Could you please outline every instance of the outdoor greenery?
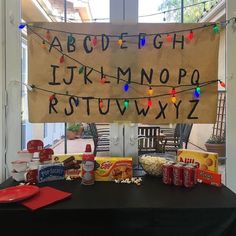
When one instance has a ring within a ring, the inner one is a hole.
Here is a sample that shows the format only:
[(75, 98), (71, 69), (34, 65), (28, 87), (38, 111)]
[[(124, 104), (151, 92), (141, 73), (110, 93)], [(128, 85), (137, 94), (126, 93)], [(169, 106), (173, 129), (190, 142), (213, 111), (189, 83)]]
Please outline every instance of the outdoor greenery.
[(225, 136), (216, 136), (212, 135), (206, 142), (206, 143), (213, 144), (221, 144), (225, 143)]
[(81, 124), (79, 123), (70, 123), (68, 126), (67, 130), (69, 131), (76, 132), (80, 130), (81, 126)]
[[(219, 0), (184, 0), (184, 6), (186, 6), (201, 2), (204, 2), (201, 4), (199, 4), (195, 6), (188, 7), (184, 9), (184, 23), (192, 23), (197, 22), (200, 17), (206, 12), (214, 6), (218, 1)], [(182, 7), (181, 6), (181, 0), (163, 0), (163, 3), (159, 6), (158, 11), (162, 11), (174, 9)], [(181, 10), (176, 10), (178, 11), (171, 11), (164, 14), (163, 13), (163, 18), (166, 18), (167, 23), (168, 22), (181, 22)], [(206, 2), (205, 4), (203, 3)]]

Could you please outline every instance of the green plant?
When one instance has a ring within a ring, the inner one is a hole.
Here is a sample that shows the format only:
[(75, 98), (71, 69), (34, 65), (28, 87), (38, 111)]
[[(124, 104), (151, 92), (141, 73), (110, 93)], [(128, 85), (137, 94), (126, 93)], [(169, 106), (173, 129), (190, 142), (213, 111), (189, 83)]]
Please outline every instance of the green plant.
[(76, 132), (80, 130), (81, 126), (81, 124), (79, 123), (72, 123), (71, 125), (70, 123), (67, 129), (69, 131)]
[(213, 144), (224, 144), (225, 142), (225, 136), (218, 136), (212, 135), (206, 142), (206, 143)]

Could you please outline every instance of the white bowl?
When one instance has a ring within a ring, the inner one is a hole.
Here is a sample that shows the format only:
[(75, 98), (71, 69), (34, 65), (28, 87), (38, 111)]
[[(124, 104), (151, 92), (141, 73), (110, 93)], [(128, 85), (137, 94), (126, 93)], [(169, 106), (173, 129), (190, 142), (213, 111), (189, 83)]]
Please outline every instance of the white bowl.
[(22, 150), (17, 152), (18, 156), (18, 159), (22, 159), (23, 158), (28, 161), (32, 161), (31, 160), (33, 157), (33, 153), (30, 153), (26, 150)]
[(17, 160), (12, 162), (11, 161), (12, 166), (12, 170), (17, 172), (21, 172), (26, 171), (27, 167), (27, 163), (29, 162), (21, 160)]
[(30, 161), (28, 164), (28, 168), (31, 170), (38, 169), (40, 162), (37, 160), (32, 160), (34, 161)]
[(12, 172), (12, 178), (17, 181), (19, 182), (20, 181), (24, 181), (24, 176), (26, 172), (24, 171), (22, 172)]

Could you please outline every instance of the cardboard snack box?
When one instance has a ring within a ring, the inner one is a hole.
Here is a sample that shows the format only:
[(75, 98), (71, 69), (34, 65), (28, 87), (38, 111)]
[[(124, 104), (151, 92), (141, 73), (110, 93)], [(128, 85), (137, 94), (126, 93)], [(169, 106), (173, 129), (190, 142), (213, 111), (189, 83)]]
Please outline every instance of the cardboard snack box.
[(69, 177), (68, 176), (72, 178), (77, 178), (81, 177), (81, 169), (82, 157), (83, 153), (72, 153), (68, 154), (54, 154), (52, 157), (52, 161), (53, 163), (58, 162), (60, 162), (64, 164), (65, 172), (65, 178)]
[(197, 180), (199, 183), (203, 183), (216, 186), (219, 187), (223, 186), (222, 185), (221, 178), (221, 174), (216, 173), (211, 171), (198, 169), (197, 172)]
[(133, 174), (132, 167), (132, 157), (96, 157), (95, 160), (95, 180), (98, 181), (114, 181), (115, 179), (122, 180), (129, 178), (132, 178)]
[(181, 162), (190, 163), (194, 163), (198, 164), (199, 169), (203, 170), (207, 170), (212, 171), (217, 173), (218, 171), (218, 154), (216, 153), (199, 151), (186, 149), (179, 149), (177, 152), (177, 161)]

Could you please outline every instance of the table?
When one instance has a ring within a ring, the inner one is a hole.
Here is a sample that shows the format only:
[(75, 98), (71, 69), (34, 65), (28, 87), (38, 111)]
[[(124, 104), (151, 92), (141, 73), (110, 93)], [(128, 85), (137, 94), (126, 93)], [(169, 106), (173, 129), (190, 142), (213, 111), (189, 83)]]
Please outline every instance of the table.
[[(188, 189), (179, 187), (164, 185), (159, 178), (144, 176), (142, 185), (138, 186), (131, 184), (116, 184), (112, 182), (97, 182), (92, 186), (81, 186), (79, 181), (64, 181), (50, 182), (39, 185), (42, 186), (50, 186), (65, 191), (72, 192), (72, 197), (69, 199), (33, 212), (30, 211), (18, 203), (10, 204), (0, 204), (1, 230), (4, 228), (19, 232), (19, 229), (27, 229), (27, 232), (33, 232), (33, 235), (72, 235), (95, 235), (141, 235), (145, 234), (154, 235), (215, 235), (236, 235), (236, 195), (226, 187), (219, 188), (212, 186), (198, 184), (194, 189)], [(10, 186), (18, 184), (10, 178), (7, 181), (0, 185), (0, 189)], [(11, 223), (12, 227), (6, 227)]]

